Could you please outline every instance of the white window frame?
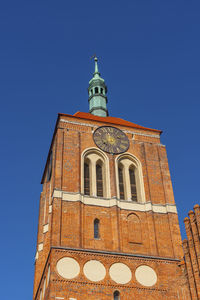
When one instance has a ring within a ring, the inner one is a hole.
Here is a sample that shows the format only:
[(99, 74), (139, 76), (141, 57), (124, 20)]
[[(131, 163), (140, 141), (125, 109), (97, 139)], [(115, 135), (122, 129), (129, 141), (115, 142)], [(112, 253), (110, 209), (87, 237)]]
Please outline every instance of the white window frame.
[(107, 156), (104, 152), (99, 149), (92, 147), (94, 148), (88, 148), (84, 150), (81, 156), (81, 193), (84, 194), (84, 163), (86, 160), (89, 164), (90, 184), (90, 195), (85, 195), (87, 196), (96, 197), (100, 198), (97, 196), (96, 179), (96, 164), (101, 161), (102, 167), (103, 187), (103, 197), (101, 198), (109, 198), (111, 197), (110, 188), (110, 175), (109, 164), (109, 160)]
[(118, 166), (121, 165), (123, 166), (123, 177), (125, 201), (129, 201), (132, 201), (131, 192), (130, 180), (129, 169), (132, 165), (133, 166), (135, 173), (136, 186), (137, 194), (137, 202), (140, 203), (144, 203), (146, 202), (145, 197), (144, 185), (142, 167), (140, 160), (135, 156), (129, 153), (125, 153), (120, 155), (116, 157), (115, 162), (115, 171), (116, 179), (117, 199), (121, 201), (124, 201), (123, 199), (120, 200), (119, 185), (118, 170)]

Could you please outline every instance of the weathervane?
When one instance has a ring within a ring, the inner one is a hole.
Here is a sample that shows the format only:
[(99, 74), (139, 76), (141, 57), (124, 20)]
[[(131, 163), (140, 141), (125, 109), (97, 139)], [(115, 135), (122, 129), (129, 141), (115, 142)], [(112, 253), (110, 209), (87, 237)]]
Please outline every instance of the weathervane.
[(92, 59), (94, 58), (94, 60), (97, 60), (97, 58), (96, 54), (93, 55), (89, 58)]

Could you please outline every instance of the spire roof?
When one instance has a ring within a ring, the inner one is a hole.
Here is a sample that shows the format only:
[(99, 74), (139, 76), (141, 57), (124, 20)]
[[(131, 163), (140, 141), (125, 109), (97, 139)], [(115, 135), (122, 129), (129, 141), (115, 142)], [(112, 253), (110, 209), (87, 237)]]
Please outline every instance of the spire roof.
[(97, 74), (101, 75), (100, 74), (98, 70), (98, 59), (95, 55), (94, 59), (95, 63), (95, 71), (94, 75)]
[(98, 64), (98, 59), (95, 55), (94, 59), (95, 65), (95, 70), (93, 74), (93, 77), (89, 82), (90, 85), (94, 80), (102, 80), (100, 81), (104, 82), (104, 80), (102, 77), (101, 79), (101, 75), (99, 71)]
[(108, 116), (107, 103), (107, 95), (106, 97), (107, 90), (107, 86), (106, 86), (103, 78), (101, 78), (100, 73), (98, 67), (98, 60), (96, 56), (97, 55), (94, 56), (95, 68), (92, 79), (89, 81), (89, 85), (88, 89), (89, 99), (88, 98), (89, 104), (89, 112), (94, 115), (105, 117)]

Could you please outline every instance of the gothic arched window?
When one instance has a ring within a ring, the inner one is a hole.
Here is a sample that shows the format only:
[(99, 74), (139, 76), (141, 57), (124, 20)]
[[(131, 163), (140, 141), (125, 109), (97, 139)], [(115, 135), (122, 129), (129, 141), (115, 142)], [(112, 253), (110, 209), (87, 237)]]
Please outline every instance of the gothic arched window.
[(119, 185), (119, 193), (120, 199), (124, 199), (124, 187), (123, 172), (122, 167), (119, 166), (118, 169)]
[(131, 193), (131, 198), (133, 201), (137, 201), (137, 194), (136, 183), (135, 172), (134, 168), (130, 167), (129, 170), (130, 181)]
[(85, 195), (88, 195), (92, 197), (99, 197), (110, 198), (110, 192), (109, 161), (108, 157), (101, 151), (95, 148), (90, 148), (83, 152), (82, 156), (81, 165), (81, 193)]
[(84, 194), (86, 195), (90, 195), (90, 179), (89, 164), (90, 163), (86, 162), (84, 164)]
[(102, 197), (103, 197), (103, 180), (102, 167), (99, 163), (97, 164), (96, 165), (96, 182), (97, 196)]
[(113, 295), (115, 297), (112, 299), (116, 300), (120, 300), (120, 295), (119, 291), (115, 291)]
[(130, 154), (123, 154), (116, 158), (116, 168), (118, 171), (116, 175), (117, 185), (117, 195), (118, 199), (122, 200), (123, 199), (128, 201), (141, 202), (145, 203), (145, 195), (143, 177), (142, 170), (142, 166), (139, 160), (134, 156)]
[(100, 222), (99, 219), (95, 219), (94, 222), (94, 239), (99, 239), (100, 235), (99, 234), (99, 226)]

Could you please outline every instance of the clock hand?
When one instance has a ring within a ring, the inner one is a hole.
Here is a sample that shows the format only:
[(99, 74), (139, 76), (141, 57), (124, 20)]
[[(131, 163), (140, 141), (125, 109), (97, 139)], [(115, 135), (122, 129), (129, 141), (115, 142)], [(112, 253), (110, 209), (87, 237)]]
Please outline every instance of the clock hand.
[(107, 145), (107, 140), (103, 139), (102, 142), (103, 140), (103, 144)]

